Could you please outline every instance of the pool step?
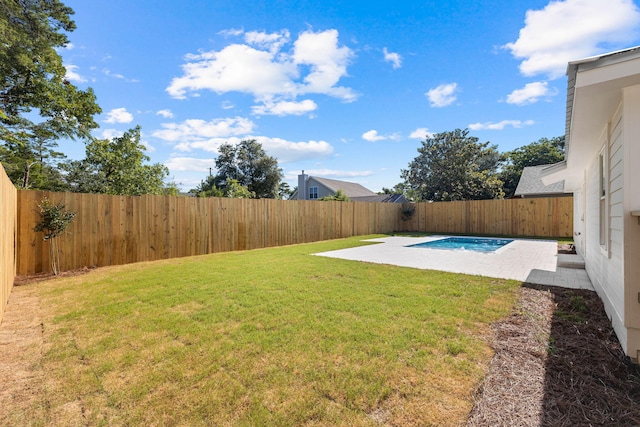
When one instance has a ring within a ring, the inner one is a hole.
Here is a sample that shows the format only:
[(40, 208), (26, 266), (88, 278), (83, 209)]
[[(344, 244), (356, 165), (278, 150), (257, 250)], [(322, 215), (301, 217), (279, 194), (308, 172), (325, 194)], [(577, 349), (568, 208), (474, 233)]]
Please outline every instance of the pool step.
[(558, 254), (557, 265), (559, 267), (566, 268), (585, 269), (585, 264), (584, 260), (582, 256), (577, 254)]

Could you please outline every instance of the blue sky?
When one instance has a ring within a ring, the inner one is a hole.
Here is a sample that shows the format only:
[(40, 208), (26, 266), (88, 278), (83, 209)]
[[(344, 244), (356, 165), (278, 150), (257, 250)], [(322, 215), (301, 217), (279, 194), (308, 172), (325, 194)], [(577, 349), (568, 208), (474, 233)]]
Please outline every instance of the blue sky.
[[(70, 34), (70, 44), (60, 51), (70, 80), (80, 88), (92, 87), (103, 110), (95, 136), (109, 138), (140, 124), (150, 160), (167, 165), (171, 178), (185, 190), (193, 188), (210, 172), (221, 143), (257, 138), (267, 153), (277, 158), (287, 181), (293, 187), (301, 170), (316, 176), (358, 182), (374, 191), (396, 185), (426, 134), (469, 128), (472, 135), (496, 145), (505, 152), (540, 139), (565, 134), (566, 62), (640, 44), (640, 9), (632, 0), (500, 1), (412, 1), (256, 0), (250, 2), (198, 0), (172, 1), (113, 0), (107, 1), (68, 0), (63, 2), (74, 9), (77, 30)], [(84, 157), (82, 142), (65, 142), (61, 148), (72, 158)]]

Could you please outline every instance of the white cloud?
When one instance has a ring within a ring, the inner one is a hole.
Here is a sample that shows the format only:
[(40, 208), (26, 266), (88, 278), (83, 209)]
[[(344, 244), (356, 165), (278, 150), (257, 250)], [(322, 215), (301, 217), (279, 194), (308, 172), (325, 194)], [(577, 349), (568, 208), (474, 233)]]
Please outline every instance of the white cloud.
[(503, 130), (505, 127), (510, 126), (514, 128), (521, 128), (525, 126), (529, 126), (535, 123), (533, 120), (519, 121), (521, 120), (504, 120), (497, 123), (492, 123), (490, 122), (469, 124), (468, 128), (472, 130)]
[(105, 129), (101, 129), (101, 131), (98, 137), (100, 139), (108, 139), (110, 140), (114, 138), (123, 136), (124, 132), (119, 130), (107, 128)]
[(427, 128), (416, 128), (409, 136), (410, 138), (415, 139), (429, 138), (433, 137), (434, 133), (430, 132)]
[(240, 29), (231, 29), (223, 30), (217, 33), (225, 37), (236, 37), (241, 35), (245, 32), (244, 31), (241, 27)]
[(618, 48), (624, 47), (637, 37), (640, 24), (640, 12), (632, 0), (567, 0), (563, 1), (552, 1), (541, 10), (528, 10), (526, 14), (525, 25), (520, 31), (517, 41), (502, 46), (511, 52), (514, 57), (523, 60), (519, 67), (522, 74), (528, 76), (544, 74), (553, 79), (564, 76), (568, 61), (581, 59)]
[(548, 82), (535, 82), (526, 84), (523, 88), (515, 90), (507, 96), (506, 102), (510, 104), (521, 105), (533, 104), (540, 100), (540, 98), (554, 96), (558, 93), (556, 89), (551, 90), (548, 86)]
[(73, 43), (70, 42), (68, 43), (63, 46), (64, 48), (64, 49), (68, 50), (72, 50), (76, 47), (75, 46)]
[(370, 130), (362, 134), (362, 138), (368, 141), (373, 142), (386, 139), (385, 138), (385, 137), (377, 134), (379, 133), (375, 130)]
[(455, 94), (457, 91), (457, 83), (451, 83), (447, 84), (441, 84), (435, 88), (431, 89), (425, 94), (429, 100), (432, 107), (443, 107), (448, 106), (454, 103), (457, 98)]
[(283, 101), (277, 102), (267, 101), (262, 105), (257, 105), (252, 107), (253, 113), (257, 115), (276, 115), (280, 116), (291, 115), (302, 115), (313, 111), (317, 109), (317, 104), (313, 101), (308, 99), (299, 102), (291, 101)]
[(67, 65), (65, 65), (66, 72), (65, 77), (65, 79), (71, 82), (80, 83), (88, 82), (87, 81), (87, 79), (79, 74), (76, 70), (80, 67), (70, 64)]
[(103, 74), (107, 75), (107, 76), (119, 79), (125, 79), (124, 75), (118, 73), (114, 73), (109, 70), (110, 69), (105, 68), (102, 70)]
[(154, 131), (151, 135), (173, 144), (176, 150), (183, 152), (190, 152), (196, 150), (200, 150), (211, 153), (218, 153), (219, 146), (225, 143), (236, 144), (245, 139), (254, 139), (259, 142), (268, 154), (274, 156), (282, 163), (299, 160), (310, 159), (316, 159), (328, 156), (333, 152), (333, 148), (328, 142), (315, 140), (295, 142), (283, 139), (264, 136), (254, 136), (250, 134), (253, 130), (254, 124), (251, 120), (239, 117), (207, 121), (196, 119), (187, 120), (181, 123), (166, 123), (162, 124), (163, 129)]
[(215, 168), (215, 159), (211, 158), (178, 157), (171, 157), (163, 164), (167, 167), (173, 172), (178, 171), (187, 171), (208, 172), (210, 168)]
[(279, 52), (283, 45), (284, 45), (290, 41), (290, 34), (288, 30), (283, 30), (279, 33), (269, 33), (253, 31), (245, 33), (245, 41), (250, 44), (262, 49), (265, 49), (271, 52)]
[(125, 110), (127, 108), (116, 108), (107, 113), (107, 118), (103, 121), (106, 123), (129, 123), (133, 121), (133, 115)]
[(333, 148), (327, 141), (314, 141), (314, 140), (298, 142), (289, 141), (281, 138), (275, 138), (271, 137), (246, 135), (242, 137), (232, 137), (203, 139), (186, 143), (185, 142), (178, 144), (175, 148), (180, 151), (190, 151), (195, 149), (199, 149), (208, 152), (218, 153), (219, 146), (224, 143), (228, 143), (234, 145), (246, 139), (254, 139), (261, 144), (263, 148), (268, 154), (277, 158), (279, 163), (285, 163), (302, 160), (316, 159), (329, 156), (333, 152)]
[(304, 77), (304, 83), (300, 85), (298, 89), (299, 93), (317, 93), (330, 95), (348, 102), (354, 101), (357, 97), (350, 88), (335, 86), (342, 77), (347, 76), (346, 68), (354, 54), (347, 46), (338, 47), (338, 38), (339, 34), (337, 30), (332, 29), (317, 33), (307, 31), (300, 34), (294, 45), (294, 52), (292, 58), (296, 65), (304, 65), (310, 67), (311, 72)]
[(383, 140), (398, 140), (399, 138), (399, 134), (381, 135), (380, 136), (376, 130), (370, 130), (362, 134), (362, 139), (372, 142)]
[(247, 134), (253, 131), (254, 123), (250, 120), (239, 116), (234, 118), (222, 118), (209, 121), (198, 119), (190, 119), (180, 123), (165, 123), (161, 124), (163, 130), (157, 130), (152, 133), (153, 136), (169, 142), (180, 142), (186, 144), (185, 147), (189, 147), (192, 142), (199, 142), (207, 139), (216, 138), (223, 138), (228, 136), (241, 135)]
[(170, 96), (180, 99), (186, 98), (186, 93), (207, 89), (218, 93), (222, 93), (235, 91), (253, 94), (257, 97), (272, 96), (276, 94), (294, 91), (293, 79), (296, 75), (296, 68), (292, 63), (279, 63), (273, 53), (254, 49), (247, 45), (233, 44), (226, 47), (219, 52), (212, 51), (195, 55), (187, 55), (188, 63), (183, 65), (184, 76), (173, 79), (167, 90)]
[(105, 68), (101, 70), (106, 76), (114, 78), (123, 80), (130, 83), (136, 83), (140, 81), (136, 79), (131, 79), (127, 78), (123, 75), (118, 73), (110, 72), (112, 71), (106, 68)]
[(387, 62), (391, 62), (394, 69), (400, 68), (401, 66), (402, 58), (398, 53), (390, 52), (388, 51), (386, 47), (383, 48), (384, 60)]
[(168, 109), (163, 109), (156, 112), (156, 115), (162, 116), (164, 118), (173, 118), (174, 116), (174, 114)]
[[(346, 171), (342, 170), (322, 169), (311, 169), (309, 170), (305, 169), (305, 174), (312, 176), (326, 177), (347, 179), (349, 178), (364, 177), (373, 175), (374, 171)], [(297, 178), (299, 172), (294, 171), (290, 171), (286, 173), (286, 179), (292, 179)]]
[(317, 159), (331, 155), (333, 151), (333, 147), (327, 142), (322, 140), (318, 141), (313, 140), (296, 142), (283, 139), (263, 136), (255, 136), (248, 139), (256, 139), (263, 147), (267, 153), (277, 158), (279, 162), (284, 163), (309, 159)]
[[(166, 90), (173, 98), (184, 99), (188, 95), (195, 96), (200, 90), (209, 90), (216, 93), (239, 92), (253, 94), (259, 110), (270, 111), (269, 105), (276, 105), (286, 101), (295, 103), (298, 96), (306, 94), (322, 94), (332, 96), (347, 102), (354, 101), (357, 97), (352, 89), (338, 85), (339, 80), (347, 75), (347, 67), (354, 53), (347, 46), (338, 46), (338, 30), (329, 30), (316, 33), (309, 30), (299, 34), (293, 45), (293, 50), (283, 49), (285, 45), (290, 43), (288, 30), (284, 30), (278, 33), (245, 32), (245, 44), (231, 44), (219, 51), (202, 52), (198, 54), (190, 54), (185, 57), (187, 62), (182, 66), (183, 75), (172, 80)], [(292, 114), (300, 114), (300, 108), (292, 108)], [(309, 109), (310, 103), (302, 101), (304, 107)], [(284, 107), (283, 114), (288, 111)]]

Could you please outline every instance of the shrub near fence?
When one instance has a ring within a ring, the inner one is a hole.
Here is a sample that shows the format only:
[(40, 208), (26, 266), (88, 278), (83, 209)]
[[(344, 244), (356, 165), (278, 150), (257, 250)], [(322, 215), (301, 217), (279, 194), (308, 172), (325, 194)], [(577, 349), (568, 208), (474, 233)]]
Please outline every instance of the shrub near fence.
[(17, 197), (17, 190), (7, 176), (2, 165), (0, 163), (0, 322), (12, 288), (16, 271), (15, 237), (16, 227)]
[(20, 190), (19, 195), (17, 274), (31, 274), (49, 271), (49, 253), (41, 234), (32, 231), (39, 218), (37, 205), (45, 196), (54, 203), (63, 202), (68, 210), (77, 212), (77, 216), (69, 228), (69, 233), (60, 237), (61, 265), (63, 269), (73, 269), (88, 266), (106, 266), (220, 252), (286, 245), (376, 233), (387, 233), (400, 229), (399, 205), (378, 203), (365, 203), (236, 199), (163, 196), (119, 196)]

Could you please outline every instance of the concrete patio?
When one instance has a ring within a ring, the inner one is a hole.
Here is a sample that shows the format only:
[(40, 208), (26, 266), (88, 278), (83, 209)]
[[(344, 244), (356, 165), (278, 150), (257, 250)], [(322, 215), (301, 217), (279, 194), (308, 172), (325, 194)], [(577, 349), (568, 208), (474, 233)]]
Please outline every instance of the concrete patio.
[(509, 244), (492, 253), (484, 253), (462, 250), (448, 250), (414, 247), (407, 246), (442, 238), (447, 236), (412, 237), (395, 236), (366, 240), (374, 244), (352, 248), (315, 254), (316, 255), (351, 260), (423, 269), (437, 270), (458, 273), (516, 280), (533, 284), (557, 286), (569, 288), (594, 290), (585, 270), (580, 267), (580, 257), (561, 255), (560, 262), (557, 252), (557, 242), (548, 240), (516, 239)]

